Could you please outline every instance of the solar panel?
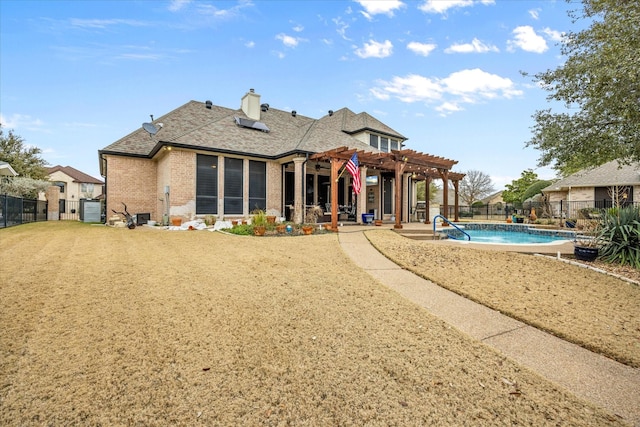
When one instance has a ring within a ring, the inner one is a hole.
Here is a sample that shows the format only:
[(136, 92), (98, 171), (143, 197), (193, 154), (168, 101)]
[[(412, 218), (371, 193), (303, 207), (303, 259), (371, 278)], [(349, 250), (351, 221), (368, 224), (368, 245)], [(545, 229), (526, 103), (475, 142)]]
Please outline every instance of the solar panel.
[(240, 117), (234, 116), (235, 121), (238, 126), (246, 127), (247, 128), (259, 130), (265, 132), (269, 132), (270, 130), (264, 123), (257, 121), (245, 119)]

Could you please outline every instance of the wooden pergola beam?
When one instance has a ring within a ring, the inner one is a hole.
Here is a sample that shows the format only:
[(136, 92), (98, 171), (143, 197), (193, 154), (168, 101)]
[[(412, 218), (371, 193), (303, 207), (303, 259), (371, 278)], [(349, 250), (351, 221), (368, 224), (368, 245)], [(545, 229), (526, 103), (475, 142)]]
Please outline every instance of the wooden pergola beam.
[[(338, 173), (341, 167), (357, 152), (359, 165), (370, 168), (383, 170), (395, 173), (395, 223), (394, 228), (402, 228), (401, 222), (402, 206), (402, 174), (409, 172), (415, 174), (418, 179), (426, 179), (428, 184), (433, 178), (442, 179), (444, 183), (443, 190), (443, 199), (445, 215), (448, 211), (448, 180), (454, 181), (457, 201), (458, 183), (465, 175), (460, 173), (451, 172), (450, 169), (459, 162), (453, 160), (418, 152), (414, 150), (393, 150), (389, 153), (364, 151), (352, 149), (345, 146), (310, 155), (308, 160), (315, 161), (331, 162), (331, 229), (337, 232), (338, 213), (337, 204), (338, 192), (337, 185)], [(428, 212), (425, 216), (427, 223), (428, 217)], [(456, 222), (458, 215), (456, 210)]]

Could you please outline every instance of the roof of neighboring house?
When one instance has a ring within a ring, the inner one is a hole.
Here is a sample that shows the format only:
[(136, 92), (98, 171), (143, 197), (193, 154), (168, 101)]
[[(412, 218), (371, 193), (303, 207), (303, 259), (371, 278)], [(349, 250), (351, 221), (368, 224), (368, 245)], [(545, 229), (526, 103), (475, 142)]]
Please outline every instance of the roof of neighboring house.
[(587, 169), (578, 172), (563, 179), (557, 181), (542, 190), (542, 192), (559, 191), (563, 191), (567, 190), (571, 187), (602, 187), (616, 185), (640, 185), (640, 163), (636, 163), (631, 165), (622, 165), (614, 160), (595, 168)]
[(501, 190), (481, 199), (481, 200), (484, 204), (497, 203), (493, 200), (497, 199), (501, 199), (498, 201), (502, 202), (502, 195), (503, 191)]
[(0, 161), (0, 176), (17, 176), (18, 174), (11, 166), (8, 162)]
[(397, 132), (366, 113), (357, 114), (345, 107), (319, 119), (314, 119), (298, 114), (294, 116), (291, 112), (270, 108), (260, 113), (260, 121), (269, 128), (269, 132), (237, 126), (234, 117), (248, 119), (242, 109), (233, 109), (217, 106), (206, 107), (205, 102), (192, 101), (154, 120), (154, 124), (162, 123), (163, 127), (153, 138), (142, 127), (104, 148), (101, 153), (151, 157), (164, 145), (169, 145), (270, 158), (279, 158), (295, 152), (303, 152), (316, 153), (343, 146), (369, 151), (377, 151), (367, 143), (361, 142), (350, 135), (364, 131), (371, 131), (402, 141), (408, 139)]
[(103, 184), (103, 181), (99, 180), (74, 168), (69, 166), (64, 166), (59, 165), (55, 166), (46, 168), (47, 174), (50, 175), (55, 172), (62, 172), (74, 180), (72, 182), (83, 183)]

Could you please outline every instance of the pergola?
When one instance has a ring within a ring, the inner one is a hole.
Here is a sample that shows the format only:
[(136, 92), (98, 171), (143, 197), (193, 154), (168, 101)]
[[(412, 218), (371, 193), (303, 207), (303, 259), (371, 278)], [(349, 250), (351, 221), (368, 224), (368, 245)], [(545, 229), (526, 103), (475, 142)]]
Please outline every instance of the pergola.
[[(459, 181), (466, 175), (459, 173), (451, 172), (451, 168), (458, 162), (453, 160), (418, 152), (414, 150), (393, 150), (387, 153), (350, 149), (346, 147), (341, 147), (311, 155), (309, 160), (329, 162), (331, 166), (331, 230), (337, 230), (338, 218), (338, 188), (337, 184), (339, 171), (346, 162), (357, 152), (359, 166), (388, 171), (395, 172), (395, 221), (394, 228), (401, 229), (402, 201), (402, 177), (406, 174), (411, 174), (412, 180), (426, 180), (426, 212), (429, 212), (429, 186), (432, 179), (443, 179), (443, 195), (444, 213), (448, 212), (448, 181), (452, 180), (455, 191), (455, 220), (458, 221), (458, 197)], [(425, 217), (425, 223), (430, 223), (428, 213)], [(364, 178), (360, 181), (365, 182)]]

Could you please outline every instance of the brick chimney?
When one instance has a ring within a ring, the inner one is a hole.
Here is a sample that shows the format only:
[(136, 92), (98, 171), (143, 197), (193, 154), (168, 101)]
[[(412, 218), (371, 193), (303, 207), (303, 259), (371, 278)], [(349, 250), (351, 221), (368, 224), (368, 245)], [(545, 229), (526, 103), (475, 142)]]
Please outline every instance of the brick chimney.
[(241, 101), (241, 109), (250, 119), (258, 121), (260, 120), (260, 114), (261, 110), (260, 103), (260, 95), (255, 93), (254, 89), (250, 89), (249, 92), (244, 95)]

